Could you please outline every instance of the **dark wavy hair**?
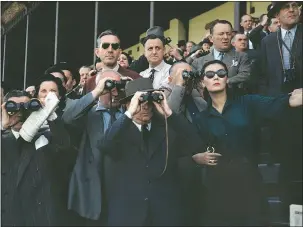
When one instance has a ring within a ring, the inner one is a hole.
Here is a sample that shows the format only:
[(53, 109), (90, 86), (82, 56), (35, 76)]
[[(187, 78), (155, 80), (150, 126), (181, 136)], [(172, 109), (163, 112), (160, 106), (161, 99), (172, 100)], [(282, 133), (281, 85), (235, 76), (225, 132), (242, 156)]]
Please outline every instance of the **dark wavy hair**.
[(130, 66), (133, 60), (130, 55), (125, 52), (120, 53), (124, 55), (127, 57), (127, 58), (129, 66)]
[(61, 110), (63, 110), (65, 107), (65, 103), (66, 97), (65, 98), (66, 93), (66, 90), (62, 84), (62, 81), (58, 78), (54, 76), (51, 74), (45, 74), (40, 78), (35, 86), (36, 93), (35, 93), (34, 97), (37, 98), (39, 93), (40, 87), (43, 82), (50, 81), (54, 82), (57, 86), (59, 94), (61, 98), (60, 99), (59, 105), (58, 105)]

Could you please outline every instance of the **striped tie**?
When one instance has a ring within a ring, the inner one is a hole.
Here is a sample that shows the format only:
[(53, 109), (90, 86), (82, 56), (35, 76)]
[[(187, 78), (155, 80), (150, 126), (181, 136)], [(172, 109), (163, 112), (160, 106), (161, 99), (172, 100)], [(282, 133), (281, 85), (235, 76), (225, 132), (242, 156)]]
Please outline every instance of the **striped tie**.
[[(284, 68), (286, 69), (290, 69), (291, 60), (290, 55), (291, 57), (290, 53), (284, 45), (282, 45), (283, 55)], [(292, 42), (293, 36), (292, 38), (292, 33), (289, 31), (287, 31), (285, 36), (284, 38), (284, 42), (288, 48), (290, 50), (291, 50)]]
[(222, 61), (224, 56), (224, 52), (220, 52), (218, 58), (218, 60)]

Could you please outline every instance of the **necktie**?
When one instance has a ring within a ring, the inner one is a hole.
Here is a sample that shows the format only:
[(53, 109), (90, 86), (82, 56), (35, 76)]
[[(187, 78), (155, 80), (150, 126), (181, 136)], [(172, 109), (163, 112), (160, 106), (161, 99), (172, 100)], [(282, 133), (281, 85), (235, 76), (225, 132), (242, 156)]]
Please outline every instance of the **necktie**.
[(149, 78), (153, 83), (154, 77), (154, 75), (156, 71), (155, 69), (151, 69)]
[(148, 140), (149, 132), (146, 124), (141, 126), (141, 130), (143, 142), (145, 152), (148, 153)]
[(224, 52), (220, 52), (218, 58), (218, 60), (222, 61), (224, 56)]
[[(284, 45), (282, 45), (283, 55), (284, 68), (286, 69), (290, 69), (291, 60), (290, 57), (290, 53)], [(290, 50), (291, 50), (292, 42), (292, 33), (289, 31), (287, 31), (285, 36), (284, 38), (284, 42), (288, 48)]]
[(115, 120), (116, 122), (116, 115), (115, 117), (116, 111), (112, 109), (110, 111), (110, 124), (111, 126), (114, 122)]

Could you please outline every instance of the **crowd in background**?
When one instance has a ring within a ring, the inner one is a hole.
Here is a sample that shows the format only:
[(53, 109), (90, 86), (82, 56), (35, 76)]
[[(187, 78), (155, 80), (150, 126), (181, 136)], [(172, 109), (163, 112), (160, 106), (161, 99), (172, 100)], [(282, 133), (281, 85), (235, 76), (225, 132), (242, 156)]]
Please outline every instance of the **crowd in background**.
[(146, 36), (140, 40), (145, 52), (136, 60), (121, 50), (119, 34), (111, 30), (104, 31), (97, 37), (95, 50), (96, 60), (92, 65), (84, 65), (75, 70), (66, 62), (61, 62), (46, 69), (37, 82), (24, 91), (8, 88), (1, 84), (1, 169), (2, 173), (1, 192), (1, 221), (3, 226), (115, 226), (119, 225), (144, 226), (198, 226), (242, 226), (271, 225), (268, 215), (269, 207), (262, 188), (262, 177), (258, 169), (260, 149), (264, 146), (276, 162), (280, 162), (279, 195), (283, 205), (283, 213), (287, 220), (290, 204), (302, 204), (302, 193), (293, 182), (302, 182), (302, 25), (301, 2), (273, 2), (256, 22), (251, 15), (246, 14), (241, 17), (241, 31), (234, 30), (232, 24), (223, 18), (214, 20), (205, 26), (205, 35), (198, 44), (189, 40), (179, 40), (176, 47), (172, 46), (170, 38), (164, 36), (164, 29), (156, 25), (146, 31)]

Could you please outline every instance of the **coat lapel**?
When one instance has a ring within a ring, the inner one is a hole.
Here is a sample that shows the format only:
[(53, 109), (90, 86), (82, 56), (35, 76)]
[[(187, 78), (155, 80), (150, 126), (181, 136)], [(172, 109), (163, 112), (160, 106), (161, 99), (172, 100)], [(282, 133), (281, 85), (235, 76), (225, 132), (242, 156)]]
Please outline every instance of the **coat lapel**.
[[(24, 174), (32, 158), (36, 151), (35, 146), (34, 148), (33, 143), (27, 143), (20, 138), (18, 139), (23, 141), (16, 141), (17, 147), (18, 145), (18, 143), (22, 143), (21, 150), (20, 161), (18, 170), (17, 181), (17, 188), (21, 181)], [(20, 149), (19, 147), (16, 149)]]
[[(150, 133), (149, 148), (150, 149), (148, 157), (150, 160), (156, 152), (164, 152), (166, 153), (167, 146), (166, 145), (166, 132), (165, 123), (164, 119), (160, 119), (156, 118), (158, 119), (152, 121), (152, 125)], [(173, 130), (170, 130), (170, 126), (168, 124), (167, 134), (168, 132), (168, 147), (170, 151), (172, 151), (171, 147), (173, 146), (174, 142), (176, 136)]]

